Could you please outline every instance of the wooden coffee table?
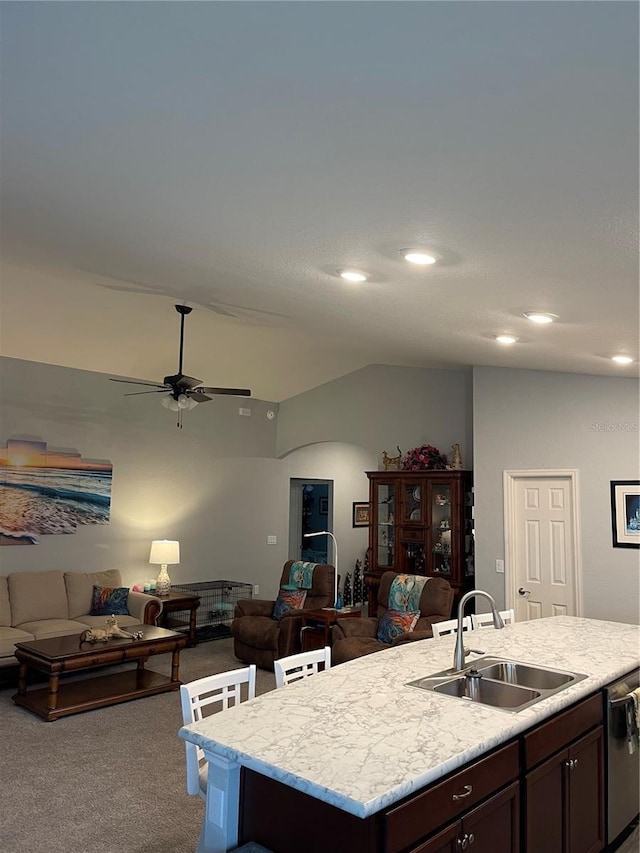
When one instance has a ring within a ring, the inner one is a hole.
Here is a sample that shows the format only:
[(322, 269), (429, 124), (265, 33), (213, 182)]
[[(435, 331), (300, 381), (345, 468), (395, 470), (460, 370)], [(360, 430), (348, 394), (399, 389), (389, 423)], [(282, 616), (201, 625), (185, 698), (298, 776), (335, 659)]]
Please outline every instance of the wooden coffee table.
[[(184, 634), (145, 624), (126, 627), (129, 632), (143, 631), (143, 638), (139, 640), (114, 638), (105, 643), (80, 643), (80, 634), (16, 643), (15, 657), (20, 661), (18, 691), (12, 698), (16, 704), (26, 708), (50, 722), (64, 716), (179, 689), (179, 653), (188, 641)], [(60, 680), (61, 675), (78, 673), (101, 667), (136, 661), (138, 667), (104, 675), (74, 680)], [(145, 663), (152, 655), (172, 653), (170, 677), (157, 672), (145, 669)], [(27, 690), (27, 669), (34, 669), (49, 676), (48, 687)]]

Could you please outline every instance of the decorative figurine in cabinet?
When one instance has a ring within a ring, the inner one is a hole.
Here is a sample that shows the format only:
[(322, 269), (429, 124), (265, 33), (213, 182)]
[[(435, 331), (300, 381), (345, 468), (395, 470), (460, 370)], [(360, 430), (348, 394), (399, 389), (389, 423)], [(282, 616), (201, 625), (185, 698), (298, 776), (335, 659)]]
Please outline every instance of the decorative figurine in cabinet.
[(367, 586), (369, 615), (376, 615), (379, 579), (384, 572), (390, 570), (398, 572), (445, 578), (455, 590), (455, 602), (474, 585), (473, 540), (473, 476), (471, 471), (451, 470), (416, 471), (368, 472), (371, 514), (369, 533), (368, 565), (365, 579)]

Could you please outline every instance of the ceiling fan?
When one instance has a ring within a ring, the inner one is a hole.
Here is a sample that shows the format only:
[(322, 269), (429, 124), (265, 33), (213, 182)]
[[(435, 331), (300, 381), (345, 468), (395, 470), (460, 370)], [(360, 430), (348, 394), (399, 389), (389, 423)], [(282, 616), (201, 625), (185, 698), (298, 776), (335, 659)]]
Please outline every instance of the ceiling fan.
[(182, 412), (194, 408), (197, 404), (211, 400), (213, 395), (251, 396), (251, 390), (247, 389), (227, 388), (202, 386), (202, 380), (184, 375), (182, 371), (183, 365), (184, 331), (185, 316), (192, 312), (192, 308), (184, 305), (175, 305), (175, 309), (180, 315), (180, 336), (178, 372), (174, 375), (165, 376), (162, 383), (158, 383), (111, 378), (111, 381), (129, 384), (147, 386), (155, 390), (132, 392), (124, 395), (129, 396), (145, 394), (162, 394), (161, 401), (162, 405), (171, 410), (178, 413), (178, 427), (182, 429)]

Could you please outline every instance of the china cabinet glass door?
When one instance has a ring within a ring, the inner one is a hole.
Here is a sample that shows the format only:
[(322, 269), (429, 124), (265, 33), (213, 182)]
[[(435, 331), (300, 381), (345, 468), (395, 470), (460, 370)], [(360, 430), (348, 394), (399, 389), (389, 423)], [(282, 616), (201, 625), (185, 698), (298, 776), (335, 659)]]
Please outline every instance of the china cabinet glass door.
[(431, 545), (433, 558), (432, 563), (433, 572), (446, 576), (451, 574), (452, 558), (452, 515), (451, 488), (449, 484), (433, 483), (430, 490), (430, 504), (429, 509), (430, 515)]
[(375, 521), (377, 532), (377, 566), (393, 568), (394, 559), (396, 520), (396, 496), (394, 484), (378, 483), (376, 489), (374, 506), (375, 510)]
[(402, 524), (413, 524), (424, 525), (423, 492), (423, 487), (422, 483), (410, 482), (406, 482), (402, 484), (403, 493), (402, 498)]

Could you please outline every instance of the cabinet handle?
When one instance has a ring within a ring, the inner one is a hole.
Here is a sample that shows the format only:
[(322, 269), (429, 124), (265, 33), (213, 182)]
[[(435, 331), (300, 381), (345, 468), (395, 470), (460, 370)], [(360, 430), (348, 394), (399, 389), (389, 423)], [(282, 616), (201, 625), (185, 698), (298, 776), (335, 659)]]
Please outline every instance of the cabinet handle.
[(457, 794), (453, 794), (452, 798), (454, 801), (466, 798), (471, 794), (473, 789), (471, 785), (464, 785), (463, 789), (463, 793)]
[(473, 833), (469, 833), (468, 838), (469, 845), (473, 844), (475, 840), (474, 834)]
[(567, 759), (565, 762), (565, 766), (570, 770), (574, 770), (577, 763), (574, 759)]
[(457, 846), (463, 850), (466, 850), (468, 846), (468, 835), (466, 834), (461, 838), (457, 838)]

